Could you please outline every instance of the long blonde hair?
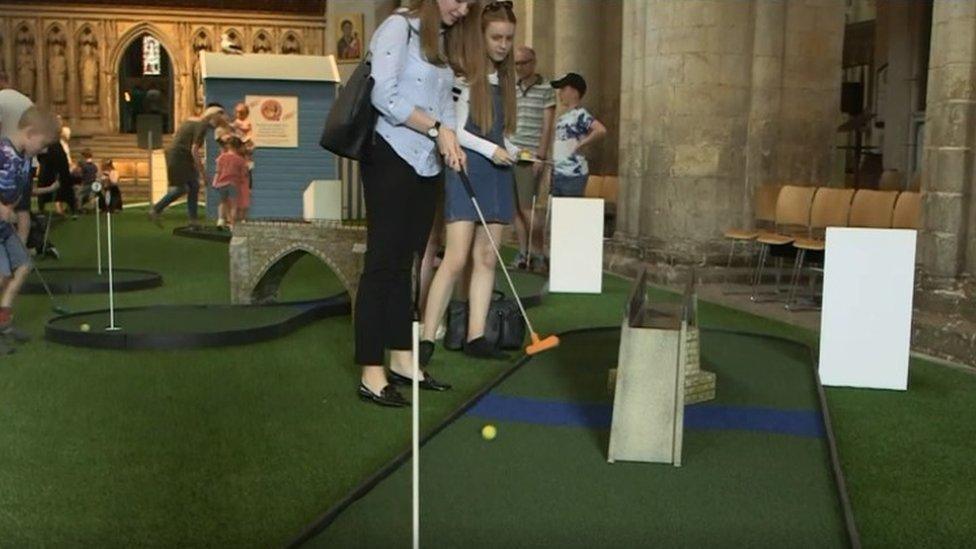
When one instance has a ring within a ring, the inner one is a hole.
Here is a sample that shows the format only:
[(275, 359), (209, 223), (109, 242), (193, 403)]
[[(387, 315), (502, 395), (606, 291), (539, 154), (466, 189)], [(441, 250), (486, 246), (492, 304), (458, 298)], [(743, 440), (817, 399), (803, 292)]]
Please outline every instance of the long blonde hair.
[[(478, 3), (478, 15), (470, 15), (450, 29), (448, 33), (448, 52), (451, 65), (455, 72), (465, 78), (470, 88), (470, 118), (484, 134), (492, 128), (495, 112), (488, 77), (493, 68), (496, 70), (503, 99), (504, 117), (504, 134), (513, 134), (516, 128), (516, 77), (513, 48), (502, 62), (496, 63), (489, 58), (485, 41), (485, 31), (492, 22), (505, 22), (516, 24), (517, 20), (511, 9), (503, 5), (496, 9), (485, 12), (484, 7), (491, 3)], [(461, 125), (467, 121), (458, 121)]]
[(420, 18), (420, 50), (428, 62), (436, 66), (442, 67), (447, 65), (447, 58), (441, 47), (440, 27), (442, 22), (437, 0), (410, 0), (407, 6), (409, 16)]

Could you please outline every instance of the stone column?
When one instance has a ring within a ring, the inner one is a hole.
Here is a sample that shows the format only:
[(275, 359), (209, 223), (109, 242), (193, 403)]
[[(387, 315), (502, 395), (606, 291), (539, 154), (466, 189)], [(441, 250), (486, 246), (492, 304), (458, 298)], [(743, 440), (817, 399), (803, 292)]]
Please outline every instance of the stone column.
[(622, 72), (621, 199), (621, 238), (638, 240), (651, 261), (701, 262), (727, 254), (727, 244), (721, 236), (724, 229), (752, 222), (752, 188), (763, 183), (828, 183), (834, 138), (839, 119), (839, 96), (844, 4), (831, 0), (758, 0), (734, 2), (707, 0), (686, 2), (629, 0), (625, 1)]
[(919, 258), (928, 274), (941, 278), (953, 278), (963, 271), (976, 272), (976, 242), (972, 242), (976, 221), (970, 205), (974, 182), (973, 127), (976, 122), (976, 73), (976, 3), (950, 0), (936, 0), (934, 5), (927, 99), (923, 164), (923, 229), (920, 233)]

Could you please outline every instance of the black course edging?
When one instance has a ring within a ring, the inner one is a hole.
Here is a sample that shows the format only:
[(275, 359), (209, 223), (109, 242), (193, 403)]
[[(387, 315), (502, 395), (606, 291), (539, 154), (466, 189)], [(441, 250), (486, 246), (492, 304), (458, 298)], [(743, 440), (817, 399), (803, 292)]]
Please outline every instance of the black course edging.
[[(727, 329), (701, 327), (700, 331), (732, 334), (782, 342), (805, 348), (810, 355), (813, 376), (817, 391), (827, 439), (828, 452), (839, 500), (842, 508), (847, 537), (852, 549), (861, 549), (861, 542), (840, 461), (823, 387), (816, 369), (817, 361), (816, 351), (808, 345), (794, 340), (773, 335)], [(410, 459), (413, 449), (409, 447), (357, 486), (346, 496), (328, 509), (286, 545), (289, 549), (300, 547), (330, 526), (345, 510), (368, 493)], [(476, 393), (428, 433), (422, 436), (419, 445), (423, 446), (444, 429), (462, 416), (482, 398), (532, 359), (531, 355), (523, 355), (514, 365), (507, 369)], [(575, 329), (558, 334), (560, 338), (573, 335), (606, 331), (620, 330), (619, 326), (609, 327), (595, 327)]]
[(53, 318), (45, 325), (45, 339), (70, 346), (121, 350), (130, 349), (189, 349), (249, 344), (277, 338), (287, 334), (318, 319), (349, 314), (351, 309), (348, 295), (344, 292), (331, 297), (318, 300), (260, 305), (166, 305), (124, 308), (115, 311), (148, 311), (178, 308), (205, 309), (225, 309), (231, 314), (234, 309), (243, 307), (294, 306), (297, 313), (283, 322), (264, 326), (206, 333), (133, 333), (123, 330), (112, 332), (97, 330), (85, 332), (60, 328), (53, 323), (76, 317), (82, 317), (97, 313), (108, 313), (107, 309), (74, 313)]
[[(52, 293), (59, 294), (86, 294), (107, 293), (109, 288), (106, 274), (104, 280), (95, 279), (96, 270), (92, 268), (78, 267), (57, 267), (39, 269)], [(157, 272), (140, 269), (114, 269), (113, 273), (139, 274), (143, 277), (118, 279), (113, 280), (114, 292), (125, 292), (149, 289), (160, 287), (163, 283), (162, 276)], [(32, 280), (28, 279), (22, 287), (21, 294), (45, 294), (45, 289), (40, 280)], [(75, 272), (79, 274), (76, 280), (51, 279), (48, 275), (57, 272)]]
[(192, 228), (188, 226), (173, 228), (172, 235), (216, 242), (230, 242), (232, 234), (229, 230), (220, 230), (215, 227), (208, 227)]

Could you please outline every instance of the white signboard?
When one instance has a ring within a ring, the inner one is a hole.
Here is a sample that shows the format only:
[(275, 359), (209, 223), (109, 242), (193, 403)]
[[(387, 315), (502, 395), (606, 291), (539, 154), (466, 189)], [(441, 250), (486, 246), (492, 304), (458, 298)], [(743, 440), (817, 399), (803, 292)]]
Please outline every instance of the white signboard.
[(298, 98), (294, 96), (268, 96), (246, 95), (245, 101), (250, 111), (249, 117), (252, 124), (252, 138), (256, 147), (283, 148), (298, 148)]
[(913, 302), (916, 230), (829, 228), (826, 235), (825, 267), (821, 324), (819, 372), (823, 385), (902, 390), (907, 389)]
[(600, 293), (602, 288), (604, 200), (591, 198), (552, 198), (550, 257), (550, 291), (555, 292), (580, 293)]

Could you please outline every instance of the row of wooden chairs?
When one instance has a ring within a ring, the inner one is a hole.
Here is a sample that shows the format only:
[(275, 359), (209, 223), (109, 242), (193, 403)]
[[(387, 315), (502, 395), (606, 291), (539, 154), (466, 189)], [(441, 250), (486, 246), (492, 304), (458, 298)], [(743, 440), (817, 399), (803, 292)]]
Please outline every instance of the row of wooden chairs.
[[(762, 186), (755, 191), (756, 229), (731, 229), (725, 232), (725, 237), (731, 240), (728, 265), (731, 266), (736, 244), (740, 242), (753, 242), (761, 247), (752, 278), (752, 300), (759, 301), (759, 289), (768, 257), (775, 252), (780, 259), (792, 255), (794, 261), (786, 307), (792, 309), (796, 306), (797, 289), (808, 253), (822, 253), (826, 248), (825, 235), (827, 227), (897, 228), (920, 229), (920, 211), (921, 193), (913, 192), (844, 189), (787, 185), (782, 187)], [(779, 287), (779, 270), (777, 270), (777, 292)]]

